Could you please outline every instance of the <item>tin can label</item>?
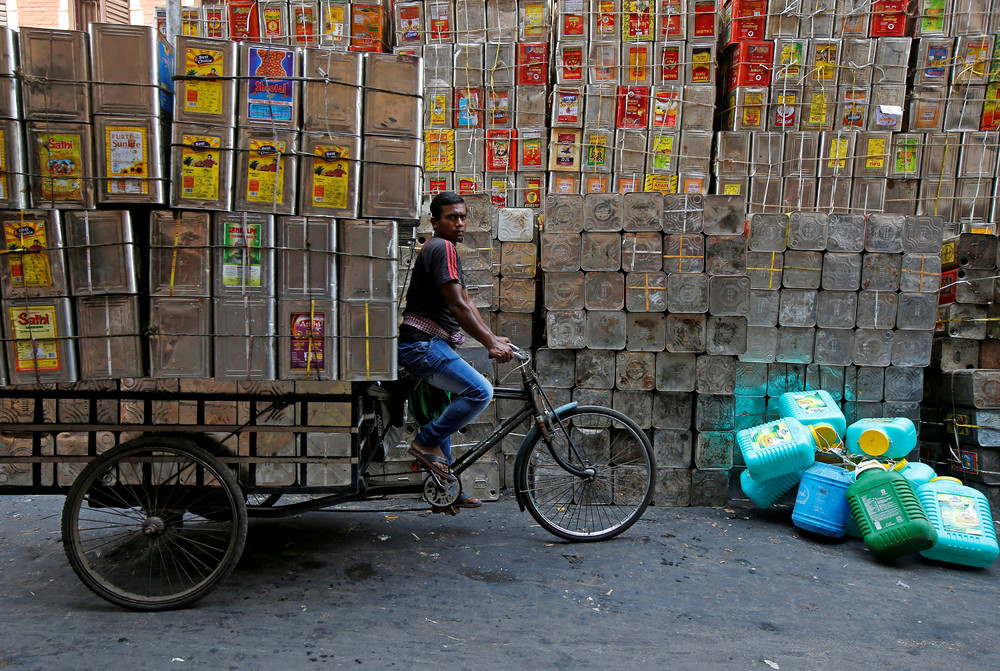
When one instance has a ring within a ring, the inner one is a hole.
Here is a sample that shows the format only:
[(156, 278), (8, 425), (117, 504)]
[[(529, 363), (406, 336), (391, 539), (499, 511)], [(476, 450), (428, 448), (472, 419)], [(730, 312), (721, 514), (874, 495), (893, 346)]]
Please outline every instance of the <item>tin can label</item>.
[(148, 144), (147, 129), (140, 127), (126, 127), (108, 127), (105, 132), (105, 163), (107, 180), (105, 187), (108, 194), (147, 194), (149, 189), (147, 179), (149, 174), (148, 159)]
[(803, 61), (803, 46), (802, 42), (788, 42), (782, 46), (778, 70), (782, 79), (793, 81), (798, 81), (801, 74), (801, 69)]
[(648, 192), (659, 192), (665, 194), (677, 193), (677, 177), (674, 175), (645, 175), (643, 185), (643, 191)]
[(448, 4), (443, 2), (430, 3), (428, 8), (429, 18), (430, 37), (434, 40), (449, 40), (451, 36), (450, 20)]
[(583, 47), (575, 47), (564, 47), (562, 54), (562, 62), (561, 67), (563, 80), (568, 81), (582, 81), (583, 71)]
[(249, 145), (247, 180), (247, 202), (257, 202), (281, 204), (283, 199), (283, 157), (285, 153), (286, 146), (284, 142), (275, 142), (271, 140), (251, 139)]
[(938, 44), (928, 47), (925, 69), (923, 75), (924, 79), (934, 82), (945, 81), (949, 59), (950, 46), (945, 44)]
[(439, 128), (448, 126), (447, 111), (448, 106), (446, 93), (435, 93), (427, 97), (430, 108), (428, 127), (432, 128)]
[(431, 179), (428, 183), (428, 192), (432, 195), (436, 195), (444, 191), (448, 190), (447, 180), (443, 179)]
[(557, 121), (560, 123), (568, 123), (573, 124), (578, 123), (580, 119), (579, 108), (580, 93), (574, 89), (573, 91), (564, 91), (560, 93), (558, 103)]
[(625, 16), (622, 25), (622, 41), (626, 42), (647, 41), (653, 41), (652, 2), (649, 0), (623, 0), (622, 10)]
[(813, 93), (810, 100), (809, 113), (809, 125), (820, 125), (825, 123), (828, 115), (828, 93), (821, 91)]
[(630, 83), (643, 83), (647, 78), (648, 56), (648, 50), (644, 47), (629, 47), (628, 60), (628, 77)]
[(661, 14), (660, 18), (661, 24), (660, 38), (683, 38), (681, 19), (683, 12), (681, 6), (682, 0), (664, 0), (661, 5)]
[(796, 123), (796, 104), (797, 98), (796, 94), (787, 94), (783, 95), (779, 94), (777, 97), (777, 104), (775, 108), (774, 125), (781, 128), (794, 127)]
[[(251, 77), (248, 81), (248, 96), (249, 100), (248, 115), (251, 120), (291, 122), (292, 113), (294, 82), (290, 79), (281, 79), (293, 75), (293, 67), (294, 51), (282, 49), (254, 48), (249, 49), (249, 72)], [(258, 79), (254, 77), (265, 77), (268, 79)]]
[(486, 170), (511, 171), (515, 170), (515, 154), (511, 151), (512, 143), (516, 142), (516, 130), (487, 130), (486, 147)]
[(205, 6), (205, 36), (212, 38), (225, 38), (226, 36), (223, 29), (224, 7), (215, 7)]
[(459, 194), (464, 195), (478, 193), (481, 191), (481, 184), (475, 177), (469, 176), (462, 176), (457, 179), (457, 185)]
[(320, 207), (339, 209), (345, 209), (348, 205), (348, 196), (350, 163), (349, 148), (335, 145), (316, 146), (314, 151), (313, 168), (313, 192), (312, 201), (315, 206)]
[(946, 0), (923, 0), (920, 17), (921, 27), (921, 33), (938, 32), (942, 32), (944, 28), (945, 8)]
[(589, 133), (586, 139), (588, 148), (586, 165), (590, 168), (598, 169), (609, 166), (608, 161), (609, 157), (607, 149), (608, 141), (608, 135), (605, 133)]
[(979, 536), (983, 534), (975, 498), (970, 496), (938, 492), (936, 497), (939, 508), (942, 525), (946, 531), (958, 534), (967, 534)]
[(813, 80), (821, 82), (830, 82), (835, 81), (837, 69), (838, 44), (818, 44), (815, 48), (815, 64), (813, 74)]
[(337, 42), (345, 39), (345, 6), (338, 3), (330, 2), (325, 4), (323, 32), (324, 38), (330, 41)]
[(243, 286), (258, 287), (262, 286), (261, 224), (226, 223), (223, 258), (223, 275), (222, 282), (224, 286)]
[(182, 9), (182, 34), (185, 36), (199, 36), (199, 11), (196, 9)]
[(82, 168), (83, 141), (80, 134), (68, 133), (59, 134), (39, 133), (38, 138), (39, 155), (42, 175), (41, 200), (64, 201), (78, 200), (82, 198), (82, 185), (83, 181)]
[(316, 313), (303, 312), (291, 314), (290, 335), (290, 370), (295, 371), (305, 371), (316, 370), (321, 371), (325, 369), (325, 313)]
[(654, 103), (653, 128), (676, 128), (678, 125), (678, 114), (680, 103), (680, 97), (679, 92), (673, 91), (660, 91), (655, 94)]
[(647, 125), (647, 118), (649, 102), (649, 87), (619, 87), (617, 101), (617, 127), (625, 129), (645, 129)]
[(526, 37), (544, 37), (544, 3), (539, 2), (524, 4), (523, 33)]
[(480, 90), (473, 88), (455, 89), (455, 125), (459, 128), (478, 128), (482, 126), (481, 115), (482, 106)]
[(715, 37), (715, 15), (716, 13), (715, 0), (695, 0), (694, 9), (694, 37)]
[(438, 129), (425, 131), (425, 169), (431, 171), (453, 171), (455, 164), (455, 147), (454, 130), (450, 129)]
[(34, 287), (47, 287), (53, 285), (48, 254), (43, 252), (47, 249), (47, 222), (19, 221), (4, 223), (4, 248), (7, 252), (7, 258), (10, 269), (12, 286), (17, 288)]
[(712, 51), (710, 47), (701, 47), (695, 46), (692, 50), (691, 81), (694, 84), (705, 83), (712, 84)]
[(829, 155), (827, 161), (827, 165), (830, 169), (839, 170), (846, 169), (847, 163), (847, 159), (849, 152), (849, 140), (846, 138), (835, 138), (831, 141)]
[(523, 167), (542, 167), (543, 163), (542, 150), (541, 146), (542, 144), (542, 138), (522, 138), (522, 156), (521, 163)]
[(763, 93), (759, 92), (746, 92), (742, 102), (742, 106), (741, 125), (745, 128), (756, 128), (762, 126), (763, 116)]
[(538, 177), (529, 177), (524, 179), (523, 196), (523, 202), (521, 206), (536, 209), (541, 207), (542, 178)]
[(399, 37), (401, 43), (418, 42), (422, 39), (422, 28), (420, 24), (420, 6), (408, 6), (400, 8), (400, 16)]
[(980, 127), (980, 131), (991, 131), (1000, 129), (1000, 84), (990, 84), (987, 88), (986, 96), (983, 105), (983, 110)]
[(607, 175), (593, 174), (584, 175), (584, 193), (607, 193), (610, 185)]
[(863, 129), (865, 125), (865, 113), (868, 95), (866, 89), (848, 89), (844, 94), (844, 110), (841, 120), (842, 126)]
[(293, 7), (292, 19), (294, 26), (295, 43), (303, 45), (308, 45), (313, 43), (316, 33), (316, 27), (317, 19), (314, 6), (308, 5)]
[(548, 76), (548, 45), (544, 43), (519, 43), (517, 63), (518, 71), (518, 83), (524, 85), (530, 85), (545, 84)]
[(62, 369), (58, 346), (58, 329), (56, 319), (57, 315), (55, 306), (32, 306), (30, 307), (11, 307), (9, 311), (15, 345), (15, 368), (16, 372), (57, 371)]
[(611, 36), (615, 35), (615, 9), (613, 0), (602, 0), (597, 3), (596, 33), (601, 36)]
[(268, 7), (262, 10), (262, 19), (263, 31), (262, 38), (269, 40), (273, 40), (282, 39), (284, 36), (282, 31), (284, 8), (278, 7)]
[[(219, 115), (223, 112), (223, 83), (219, 81), (188, 80), (185, 89), (185, 109), (189, 112), (198, 114)], [(185, 57), (186, 65), (185, 72), (187, 76), (202, 77), (209, 80), (219, 77), (223, 73), (224, 63), (224, 55), (222, 51), (210, 49), (187, 48)]]
[(230, 38), (234, 40), (255, 40), (259, 38), (259, 31), (258, 6), (256, 0), (231, 0), (228, 4), (229, 12)]
[(653, 158), (653, 167), (658, 170), (671, 170), (674, 150), (674, 136), (654, 136), (652, 148)]
[(502, 177), (491, 178), (489, 186), (489, 190), (492, 202), (495, 207), (508, 207), (508, 183), (506, 178)]
[(199, 200), (217, 200), (219, 196), (220, 172), (220, 157), (221, 137), (184, 135), (182, 139), (182, 164), (181, 169), (182, 183), (181, 198)]
[(508, 126), (511, 122), (511, 99), (512, 91), (508, 89), (501, 90), (492, 90), (488, 91), (487, 110), (491, 123), (496, 126)]
[(681, 47), (670, 45), (664, 45), (661, 52), (660, 71), (660, 77), (659, 82), (663, 84), (672, 84), (680, 81), (681, 72), (680, 68), (681, 56)]
[(917, 163), (916, 159), (919, 142), (918, 138), (909, 138), (906, 137), (898, 139), (894, 154), (894, 171), (898, 173), (904, 173), (915, 174), (917, 169)]
[(564, 12), (562, 16), (564, 36), (585, 36), (585, 29), (583, 0), (567, 0), (564, 4)]
[(865, 165), (866, 169), (881, 169), (885, 167), (886, 155), (886, 142), (884, 138), (869, 138), (867, 144), (867, 149)]

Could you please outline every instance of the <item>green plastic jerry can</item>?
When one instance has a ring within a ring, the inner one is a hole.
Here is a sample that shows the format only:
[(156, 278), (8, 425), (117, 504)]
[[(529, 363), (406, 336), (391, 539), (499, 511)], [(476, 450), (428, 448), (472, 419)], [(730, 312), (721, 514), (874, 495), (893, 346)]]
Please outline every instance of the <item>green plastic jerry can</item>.
[(880, 558), (890, 559), (917, 552), (933, 547), (937, 540), (936, 531), (923, 509), (911, 483), (899, 472), (887, 470), (885, 466), (874, 460), (860, 463), (854, 472), (856, 480), (847, 490), (847, 497), (852, 516), (858, 525), (864, 543)]

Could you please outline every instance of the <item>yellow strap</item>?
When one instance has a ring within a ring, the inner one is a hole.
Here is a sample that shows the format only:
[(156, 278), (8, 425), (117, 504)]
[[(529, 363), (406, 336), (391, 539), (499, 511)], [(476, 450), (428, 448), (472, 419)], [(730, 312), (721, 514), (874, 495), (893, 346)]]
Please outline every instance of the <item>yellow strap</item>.
[(365, 301), (365, 345), (366, 367), (366, 380), (371, 380), (370, 349), (370, 342), (369, 337), (370, 333), (369, 316), (369, 303)]
[(175, 229), (172, 257), (169, 290), (168, 296), (173, 296), (173, 292), (175, 283), (176, 270), (178, 258), (178, 249), (181, 225), (181, 212), (177, 210), (174, 211)]

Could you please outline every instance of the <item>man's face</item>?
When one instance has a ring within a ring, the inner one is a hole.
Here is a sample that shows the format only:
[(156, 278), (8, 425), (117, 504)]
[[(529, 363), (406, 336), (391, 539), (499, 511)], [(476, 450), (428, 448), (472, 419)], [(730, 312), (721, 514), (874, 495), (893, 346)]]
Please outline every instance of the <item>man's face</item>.
[(456, 244), (463, 241), (467, 217), (467, 208), (464, 202), (442, 206), (440, 218), (431, 217), (431, 223), (436, 236)]

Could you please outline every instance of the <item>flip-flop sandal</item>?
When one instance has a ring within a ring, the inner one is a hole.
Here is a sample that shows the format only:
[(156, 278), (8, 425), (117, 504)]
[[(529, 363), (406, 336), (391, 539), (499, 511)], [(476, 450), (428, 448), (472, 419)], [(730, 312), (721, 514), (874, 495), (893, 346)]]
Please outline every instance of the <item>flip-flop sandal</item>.
[(438, 514), (439, 513), (444, 513), (450, 516), (454, 516), (458, 514), (459, 510), (454, 504), (450, 506), (439, 507), (437, 506), (431, 506), (432, 513)]
[(452, 507), (459, 508), (472, 509), (481, 507), (483, 505), (481, 501), (463, 492), (452, 506)]
[(411, 446), (407, 452), (420, 463), (422, 467), (449, 482), (455, 482), (459, 479), (451, 472), (448, 462), (444, 457), (431, 453), (426, 453), (418, 451)]

